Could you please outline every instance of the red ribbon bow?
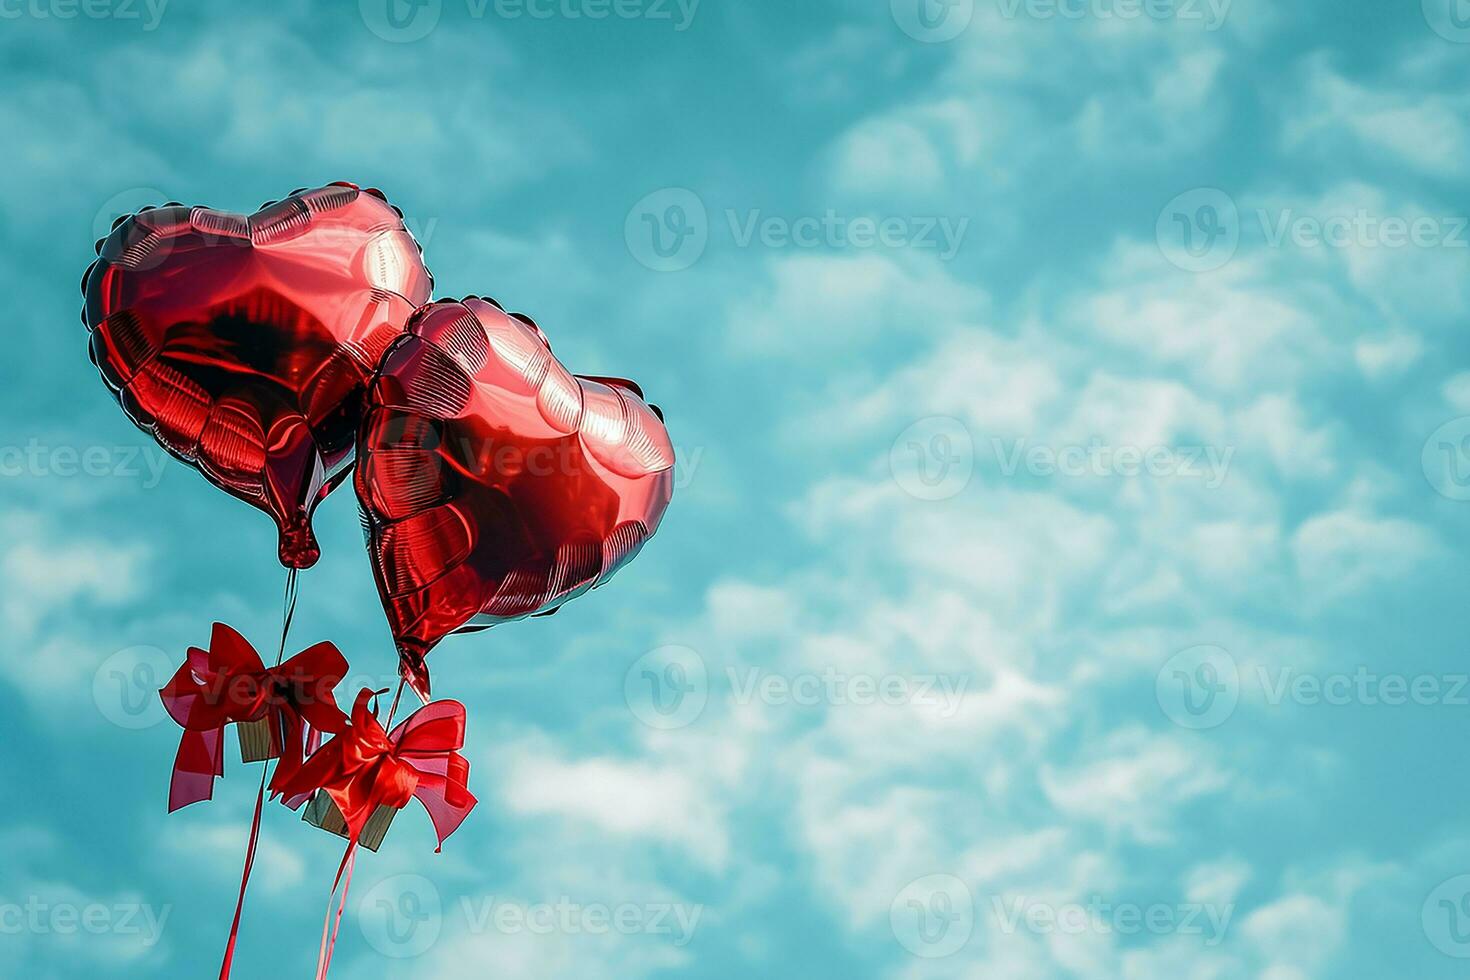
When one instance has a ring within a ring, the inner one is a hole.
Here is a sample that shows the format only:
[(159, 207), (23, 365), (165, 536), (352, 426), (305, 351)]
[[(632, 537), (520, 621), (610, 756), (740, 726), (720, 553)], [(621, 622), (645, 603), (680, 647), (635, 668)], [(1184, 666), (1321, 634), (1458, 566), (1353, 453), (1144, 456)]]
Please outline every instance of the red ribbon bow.
[(402, 809), (412, 799), (418, 799), (432, 819), (440, 851), (445, 840), (456, 831), (478, 802), (468, 789), (469, 762), (459, 753), (465, 742), (465, 708), (456, 701), (433, 702), (420, 709), (387, 734), (368, 704), (381, 692), (364, 689), (356, 697), (349, 726), (316, 751), (291, 778), (271, 787), (273, 794), (296, 799), (316, 791), (327, 792), (342, 814), (350, 839), (333, 885), (333, 896), (342, 885), (334, 919), (329, 902), (318, 959), (316, 980), (326, 980), (350, 884), (357, 846), (366, 824), (379, 805)]
[(424, 806), (434, 824), (439, 846), (454, 833), (478, 802), (468, 789), (469, 762), (459, 753), (465, 739), (465, 708), (457, 701), (437, 701), (424, 706), (387, 734), (368, 705), (378, 692), (365, 689), (358, 693), (348, 727), (318, 750), (290, 778), (272, 785), (272, 794), (292, 799), (320, 790), (327, 792), (342, 814), (352, 842), (356, 843), (369, 819), (380, 804), (400, 810), (415, 798)]
[(319, 643), (268, 670), (255, 650), (243, 636), (225, 624), (215, 622), (208, 651), (190, 647), (186, 661), (160, 693), (165, 709), (184, 730), (171, 779), (169, 812), (212, 797), (213, 779), (224, 775), (223, 738), (226, 725), (269, 718), (272, 743), (281, 755), (270, 787), (286, 784), (302, 769), (306, 754), (317, 742), (319, 733), (341, 733), (349, 721), (336, 703), (332, 691), (349, 670), (345, 658), (331, 642)]

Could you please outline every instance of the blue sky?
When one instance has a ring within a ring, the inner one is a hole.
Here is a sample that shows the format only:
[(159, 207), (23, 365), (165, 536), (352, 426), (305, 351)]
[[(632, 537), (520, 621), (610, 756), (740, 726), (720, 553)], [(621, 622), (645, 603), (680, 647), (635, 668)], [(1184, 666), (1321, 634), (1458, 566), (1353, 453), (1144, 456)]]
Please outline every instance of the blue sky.
[[(266, 646), (277, 631), (282, 574), (269, 521), (171, 461), (127, 422), (88, 363), (76, 283), (114, 215), (170, 199), (247, 211), (296, 187), (343, 179), (384, 188), (420, 239), (442, 297), (485, 293), (537, 317), (573, 371), (635, 377), (665, 411), (681, 461), (676, 497), (658, 537), (609, 586), (544, 619), (446, 641), (432, 656), (437, 692), (468, 705), (476, 812), (438, 857), (422, 812), (400, 814), (383, 852), (359, 863), (334, 976), (501, 977), (1268, 978), (1462, 976), (1470, 949), (1470, 798), (1457, 750), (1470, 704), (1463, 627), (1470, 498), (1470, 251), (1464, 162), (1470, 152), (1470, 11), (1462, 1), (1050, 0), (734, 3), (724, 0), (444, 0), (274, 5), (0, 2), (3, 371), (0, 774), (15, 800), (0, 813), (0, 974), (41, 978), (205, 976), (218, 960), (238, 873), (256, 773), (234, 761), (212, 804), (165, 816), (167, 771), (178, 735), (147, 694), (219, 618)], [(241, 937), (237, 975), (308, 972), (339, 842), (272, 809)], [(293, 647), (332, 638), (374, 687), (393, 672), (391, 647), (346, 489), (317, 512), (323, 561), (303, 577)]]

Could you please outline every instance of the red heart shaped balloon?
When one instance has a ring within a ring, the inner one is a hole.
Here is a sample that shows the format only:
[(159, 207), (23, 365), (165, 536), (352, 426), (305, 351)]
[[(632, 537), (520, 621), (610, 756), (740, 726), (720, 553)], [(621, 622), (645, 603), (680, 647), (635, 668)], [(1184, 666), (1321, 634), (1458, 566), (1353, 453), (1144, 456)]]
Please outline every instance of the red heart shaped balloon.
[(309, 568), (320, 556), (310, 522), (315, 507), (345, 476), (353, 456), (365, 388), (379, 357), (402, 332), (410, 314), (432, 294), (432, 279), (401, 216), (378, 192), (342, 183), (296, 193), (249, 216), (175, 204), (126, 217), (98, 247), (99, 257), (83, 278), (84, 320), (91, 331), (91, 357), (131, 420), (218, 487), (272, 515), (278, 527), (280, 561), (290, 568)]
[(492, 301), (473, 299), (436, 302), (415, 314), (404, 337), (386, 354), (368, 393), (355, 482), (377, 583), (400, 652), (404, 677), (426, 701), (430, 682), (423, 658), (442, 637), (463, 627), (480, 628), (547, 611), (600, 584), (632, 558), (657, 528), (672, 495), (674, 454), (664, 424), (631, 381), (574, 377), (557, 361), (540, 329), (530, 319), (508, 315)]

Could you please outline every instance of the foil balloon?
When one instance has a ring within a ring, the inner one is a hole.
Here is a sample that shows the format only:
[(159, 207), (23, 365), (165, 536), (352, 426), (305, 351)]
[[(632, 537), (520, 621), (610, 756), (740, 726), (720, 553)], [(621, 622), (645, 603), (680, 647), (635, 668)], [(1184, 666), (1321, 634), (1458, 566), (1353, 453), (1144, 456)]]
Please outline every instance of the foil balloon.
[(271, 515), (279, 529), (279, 560), (289, 568), (309, 568), (320, 555), (310, 522), (313, 509), (350, 471), (365, 388), (380, 355), (400, 336), (409, 317), (432, 293), (432, 279), (400, 214), (378, 192), (340, 183), (296, 192), (249, 215), (172, 204), (125, 217), (98, 246), (98, 258), (83, 278), (84, 320), (91, 332), (91, 357), (128, 416), (173, 455), (195, 467), (213, 484)]
[(399, 650), (404, 678), (422, 699), (429, 698), (429, 675), (423, 658), (445, 635), (554, 611), (564, 602), (601, 584), (635, 555), (657, 528), (672, 495), (674, 453), (661, 417), (644, 402), (640, 388), (627, 380), (574, 377), (555, 358), (545, 337), (531, 319), (506, 313), (490, 299), (436, 302), (416, 312), (403, 337), (385, 356), (369, 391), (354, 480), (377, 584)]

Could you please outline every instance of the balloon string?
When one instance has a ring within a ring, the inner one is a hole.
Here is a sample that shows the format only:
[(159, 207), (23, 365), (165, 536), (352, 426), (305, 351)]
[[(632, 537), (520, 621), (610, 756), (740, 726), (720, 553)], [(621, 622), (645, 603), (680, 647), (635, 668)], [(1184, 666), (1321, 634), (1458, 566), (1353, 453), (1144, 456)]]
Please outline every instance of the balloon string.
[[(327, 903), (317, 967), (316, 980), (325, 980), (334, 952), (343, 913), (350, 888), (357, 850), (357, 840), (354, 835), (345, 853)], [(334, 920), (332, 912), (332, 900), (340, 884), (341, 893)]]
[(296, 607), (298, 592), (298, 569), (292, 568), (288, 570), (283, 600), (282, 631), (277, 660), (277, 667), (282, 663), (288, 635), (293, 620)]
[[(251, 875), (260, 837), (264, 798), (268, 779), (273, 767), (268, 760), (263, 768), (254, 811), (237, 903), (220, 972), (220, 980), (229, 980), (235, 951), (246, 892)], [(281, 664), (296, 605), (298, 590), (298, 570), (294, 568), (288, 570), (283, 599), (282, 630), (277, 666)]]
[(384, 727), (390, 731), (405, 686), (406, 678), (401, 676), (390, 709), (387, 722)]
[(265, 791), (269, 766), (263, 770), (257, 796), (242, 877), (233, 919), (220, 973), (220, 980), (229, 980), (236, 945), (246, 891), (251, 874), (259, 840)]

